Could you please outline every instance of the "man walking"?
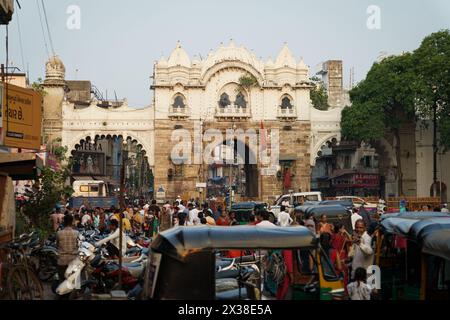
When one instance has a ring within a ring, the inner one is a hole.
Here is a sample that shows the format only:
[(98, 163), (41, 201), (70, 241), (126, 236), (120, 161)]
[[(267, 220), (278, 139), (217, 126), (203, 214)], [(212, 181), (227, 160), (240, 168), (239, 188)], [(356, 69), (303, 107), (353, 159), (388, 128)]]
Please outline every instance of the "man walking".
[(281, 210), (278, 216), (278, 225), (282, 227), (286, 227), (290, 225), (293, 221), (293, 220), (288, 212), (289, 208), (282, 205), (281, 208)]
[(64, 215), (63, 221), (64, 229), (57, 232), (56, 236), (56, 240), (58, 252), (58, 269), (59, 281), (61, 282), (65, 279), (64, 274), (67, 267), (71, 261), (77, 257), (78, 244), (77, 240), (79, 232), (73, 229), (73, 215)]

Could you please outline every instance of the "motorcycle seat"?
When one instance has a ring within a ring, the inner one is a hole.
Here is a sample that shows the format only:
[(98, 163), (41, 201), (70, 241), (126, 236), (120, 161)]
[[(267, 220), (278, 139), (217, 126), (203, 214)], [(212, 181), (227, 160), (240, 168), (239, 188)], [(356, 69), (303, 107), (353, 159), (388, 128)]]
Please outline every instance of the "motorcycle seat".
[(253, 262), (257, 262), (257, 259), (252, 255), (248, 255), (246, 256), (239, 257), (233, 258), (222, 258), (222, 261), (230, 261), (235, 260), (235, 263), (242, 263)]
[(231, 278), (237, 278), (239, 275), (239, 270), (237, 269), (233, 270), (228, 270), (217, 272), (216, 273), (216, 279)]
[[(245, 288), (240, 288), (242, 289), (236, 288), (238, 289), (229, 290), (217, 293), (216, 294), (216, 299), (219, 300), (231, 300), (246, 299), (248, 298), (247, 291)], [(240, 290), (240, 294), (239, 296), (239, 292)]]
[(231, 265), (232, 264), (232, 260), (228, 261), (218, 260), (216, 262), (216, 269), (222, 268), (222, 269)]
[(123, 263), (123, 267), (124, 266), (128, 268), (134, 268), (139, 267), (142, 265), (138, 262), (131, 262), (129, 263)]
[(220, 279), (216, 279), (216, 283), (215, 286), (217, 294), (219, 292), (220, 292), (232, 290), (239, 288), (239, 285), (237, 279), (233, 278), (224, 278)]

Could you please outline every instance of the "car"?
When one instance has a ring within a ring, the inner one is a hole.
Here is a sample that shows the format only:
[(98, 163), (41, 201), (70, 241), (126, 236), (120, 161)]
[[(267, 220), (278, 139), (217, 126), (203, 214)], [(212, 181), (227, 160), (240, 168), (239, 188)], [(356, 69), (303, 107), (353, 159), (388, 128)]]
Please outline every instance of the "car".
[(339, 196), (335, 198), (338, 200), (347, 200), (352, 202), (354, 207), (357, 208), (364, 206), (367, 210), (367, 208), (371, 209), (375, 209), (379, 206), (378, 205), (377, 203), (371, 203), (367, 202), (363, 199), (359, 197), (353, 196)]
[(352, 210), (354, 206), (354, 205), (351, 200), (347, 200), (341, 199), (343, 200), (325, 200), (318, 203), (319, 205), (323, 205), (327, 206), (332, 205), (338, 205), (342, 206), (346, 209), (348, 210)]
[(322, 196), (321, 192), (301, 192), (286, 194), (277, 197), (277, 199), (273, 205), (269, 207), (269, 211), (277, 217), (281, 210), (281, 206), (283, 202), (288, 201), (290, 206), (288, 207), (293, 208), (306, 202), (318, 202), (322, 201)]

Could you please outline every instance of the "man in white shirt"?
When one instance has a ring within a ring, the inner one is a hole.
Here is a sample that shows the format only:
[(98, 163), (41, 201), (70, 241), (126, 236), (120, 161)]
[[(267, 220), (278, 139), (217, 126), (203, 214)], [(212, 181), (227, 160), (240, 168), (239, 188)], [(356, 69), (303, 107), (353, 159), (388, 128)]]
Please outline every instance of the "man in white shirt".
[(181, 212), (185, 210), (185, 206), (184, 206), (182, 201), (180, 200), (181, 201), (176, 200), (177, 204), (178, 202), (179, 211)]
[(288, 212), (288, 208), (287, 207), (281, 206), (281, 210), (278, 216), (278, 225), (282, 227), (286, 227), (290, 225), (293, 221), (293, 220)]
[[(109, 236), (95, 243), (95, 246), (98, 247), (104, 244), (108, 243), (107, 249), (111, 257), (119, 256), (120, 240), (120, 234), (119, 221), (114, 219), (110, 221), (110, 231), (111, 231)], [(127, 249), (127, 236), (122, 231), (122, 256), (124, 256)]]
[(356, 210), (354, 209), (353, 208), (353, 212), (351, 216), (352, 229), (355, 230), (355, 226), (356, 222), (357, 221), (363, 218), (362, 217), (362, 216), (358, 214)]
[(195, 206), (191, 203), (189, 203), (188, 206), (189, 212), (187, 224), (189, 226), (198, 225), (200, 224), (200, 220), (198, 217), (199, 210), (196, 208), (193, 207)]
[(362, 268), (365, 270), (374, 263), (374, 252), (372, 246), (372, 239), (366, 231), (366, 225), (363, 219), (358, 219), (355, 224), (355, 230), (353, 234), (353, 242), (354, 256), (352, 262), (352, 279), (354, 278), (356, 269), (358, 268)]

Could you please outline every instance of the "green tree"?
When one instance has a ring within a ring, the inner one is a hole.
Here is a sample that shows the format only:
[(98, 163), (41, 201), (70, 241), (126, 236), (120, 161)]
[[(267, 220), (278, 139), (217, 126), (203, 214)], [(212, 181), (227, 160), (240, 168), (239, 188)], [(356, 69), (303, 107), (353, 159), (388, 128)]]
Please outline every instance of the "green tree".
[(31, 88), (35, 91), (39, 92), (42, 96), (43, 98), (47, 93), (44, 89), (43, 85), (43, 81), (42, 78), (38, 78), (35, 82), (32, 83)]
[(350, 91), (350, 98), (353, 106), (343, 109), (341, 124), (343, 137), (352, 140), (371, 142), (384, 137), (388, 132), (395, 136), (398, 180), (398, 193), (403, 194), (401, 155), (400, 127), (404, 124), (414, 122), (415, 111), (414, 104), (414, 85), (415, 77), (412, 56), (409, 52), (401, 55), (388, 57), (379, 62), (374, 64), (363, 81)]
[(252, 75), (248, 73), (247, 74), (240, 77), (239, 80), (239, 86), (244, 89), (246, 90), (250, 90), (253, 86), (254, 87), (258, 86), (258, 82), (256, 78)]
[(39, 230), (44, 238), (52, 231), (50, 220), (50, 214), (57, 203), (68, 198), (73, 192), (72, 187), (65, 185), (70, 173), (70, 163), (64, 158), (68, 147), (62, 147), (58, 145), (58, 141), (53, 141), (53, 145), (51, 149), (56, 157), (60, 165), (60, 170), (55, 170), (47, 166), (42, 169), (41, 174), (34, 182), (32, 188), (26, 194), (28, 200), (24, 205), (22, 209), (22, 214), (29, 223), (28, 228)]
[(314, 76), (310, 78), (310, 80), (314, 86), (314, 87), (310, 92), (310, 97), (313, 107), (319, 110), (321, 110), (325, 111), (329, 109), (328, 98), (327, 90), (326, 90), (323, 82), (319, 77), (315, 76)]
[(424, 38), (419, 48), (413, 52), (413, 58), (415, 70), (417, 76), (415, 81), (416, 103), (416, 108), (421, 119), (430, 120), (434, 118), (434, 113), (436, 110), (437, 128), (440, 133), (440, 145), (446, 150), (450, 150), (450, 107), (449, 103), (450, 99), (450, 30), (443, 30), (434, 33)]

